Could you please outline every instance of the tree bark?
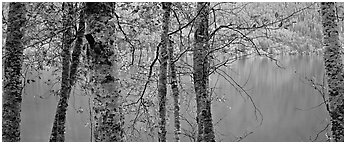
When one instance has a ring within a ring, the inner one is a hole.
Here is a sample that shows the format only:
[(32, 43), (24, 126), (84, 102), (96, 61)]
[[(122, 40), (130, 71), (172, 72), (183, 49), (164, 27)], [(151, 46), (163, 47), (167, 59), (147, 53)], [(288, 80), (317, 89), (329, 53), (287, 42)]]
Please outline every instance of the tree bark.
[(208, 44), (209, 36), (208, 29), (209, 13), (209, 9), (210, 3), (206, 2), (197, 2), (197, 14), (200, 10), (200, 15), (196, 18), (195, 33), (195, 44), (193, 53), (193, 57), (194, 65), (193, 63), (194, 73), (194, 86), (196, 95), (197, 111), (197, 120), (198, 130), (197, 141), (205, 141), (209, 142), (211, 141), (215, 141), (215, 139), (212, 122), (211, 109), (211, 99), (208, 93), (209, 83), (209, 61), (210, 57), (209, 52), (209, 42)]
[(176, 142), (180, 142), (180, 136), (179, 136), (181, 132), (180, 127), (180, 105), (179, 90), (177, 82), (176, 66), (175, 66), (173, 54), (174, 49), (172, 43), (170, 40), (168, 49), (169, 63), (170, 71), (171, 83), (172, 95), (174, 102), (174, 128), (175, 126), (174, 133), (174, 137)]
[(65, 3), (65, 1), (62, 5), (63, 11), (64, 12), (63, 19), (63, 25), (66, 30), (63, 34), (63, 38), (62, 39), (63, 43), (62, 50), (62, 78), (61, 85), (60, 98), (57, 107), (57, 109), (53, 125), (52, 131), (49, 142), (64, 142), (65, 140), (65, 133), (66, 113), (68, 105), (69, 94), (71, 86), (70, 83), (70, 61), (71, 53), (70, 55), (71, 44), (72, 34), (71, 29), (72, 23), (73, 5), (71, 2)]
[[(106, 22), (111, 18), (114, 7), (114, 3), (92, 3), (88, 2), (86, 3), (87, 27), (86, 31), (90, 32), (86, 36), (90, 46), (89, 50), (90, 50), (92, 74), (91, 83), (91, 90), (94, 96), (93, 102), (94, 124), (93, 133), (95, 141), (125, 141), (125, 137), (123, 127), (124, 123), (123, 106), (122, 98), (119, 91), (118, 70), (116, 60), (115, 47), (109, 38), (114, 37), (114, 29), (110, 30), (108, 28), (112, 26)], [(99, 34), (103, 32), (103, 37)], [(99, 23), (103, 23), (105, 25), (100, 25)]]
[(83, 43), (83, 39), (85, 31), (85, 15), (83, 7), (85, 6), (84, 2), (81, 2), (79, 7), (81, 8), (80, 14), (79, 17), (79, 24), (76, 41), (75, 44), (72, 55), (72, 61), (70, 71), (70, 83), (69, 94), (70, 94), (72, 86), (74, 86), (76, 79), (79, 62), (79, 58), (81, 53)]
[(339, 35), (336, 16), (335, 3), (333, 2), (321, 2), (321, 10), (323, 30), (323, 43), (325, 51), (324, 52), (324, 62), (327, 78), (328, 89), (329, 99), (329, 114), (331, 118), (331, 140), (337, 142), (344, 141), (344, 90), (343, 86), (344, 84), (343, 78), (344, 79), (343, 67), (342, 50), (339, 40)]
[(160, 118), (159, 123), (159, 127), (158, 138), (159, 142), (166, 142), (166, 132), (167, 134), (166, 127), (166, 104), (167, 84), (167, 59), (168, 61), (167, 49), (169, 41), (168, 35), (169, 23), (170, 11), (171, 3), (169, 2), (163, 2), (162, 5), (163, 10), (164, 10), (162, 26), (163, 31), (161, 37), (162, 46), (160, 50), (159, 61), (160, 59), (160, 68), (158, 88), (159, 111), (159, 116)]
[(20, 141), (20, 124), (21, 120), (20, 117), (22, 97), (21, 95), (22, 87), (21, 76), (21, 72), (23, 61), (23, 53), (24, 47), (22, 41), (24, 34), (24, 28), (26, 20), (25, 16), (26, 12), (25, 5), (24, 3), (18, 3), (12, 2), (10, 4), (10, 8), (8, 16), (8, 21), (6, 45), (5, 46), (6, 56), (4, 60), (4, 68), (3, 89), (2, 106), (3, 104), (2, 113), (2, 142), (16, 142)]

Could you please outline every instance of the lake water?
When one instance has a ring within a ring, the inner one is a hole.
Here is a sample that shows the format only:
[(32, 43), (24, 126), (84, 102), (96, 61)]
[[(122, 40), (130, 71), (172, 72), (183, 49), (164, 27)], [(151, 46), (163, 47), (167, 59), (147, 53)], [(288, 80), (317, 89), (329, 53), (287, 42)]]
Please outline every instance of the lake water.
[[(319, 93), (310, 86), (304, 77), (312, 78), (313, 76), (318, 82), (322, 82), (323, 70), (323, 58), (316, 56), (285, 56), (278, 58), (285, 69), (280, 68), (272, 61), (267, 58), (256, 57), (238, 61), (226, 72), (231, 76), (241, 85), (245, 85), (244, 89), (248, 90), (255, 104), (262, 113), (263, 117), (262, 125), (259, 117), (257, 122), (254, 112), (254, 108), (246, 95), (241, 96), (227, 81), (220, 80), (216, 87), (216, 94), (225, 97), (226, 101), (213, 104), (214, 117), (219, 118), (225, 116), (224, 120), (219, 123), (215, 128), (222, 132), (230, 137), (220, 137), (227, 141), (232, 141), (237, 137), (242, 136), (253, 131), (253, 133), (248, 135), (243, 141), (309, 141), (310, 135), (313, 140), (316, 134), (326, 126), (327, 113), (325, 109), (324, 105), (314, 109), (306, 110), (312, 107), (319, 105), (323, 100)], [(324, 132), (320, 138), (324, 138)]]
[[(215, 74), (210, 77), (210, 86), (213, 90), (214, 102), (213, 100), (212, 111), (216, 140), (221, 141), (234, 141), (238, 140), (255, 142), (258, 141), (309, 141), (315, 138), (316, 134), (325, 127), (327, 123), (326, 119), (328, 116), (324, 105), (311, 109), (323, 102), (321, 95), (309, 85), (305, 77), (312, 78), (318, 82), (322, 82), (323, 70), (323, 57), (311, 55), (309, 56), (283, 56), (277, 57), (281, 64), (284, 68), (279, 68), (274, 62), (267, 58), (257, 57), (250, 57), (236, 61), (227, 68), (221, 69), (235, 81), (242, 86), (251, 97), (255, 105), (260, 112), (255, 113), (255, 109), (247, 95), (240, 91), (239, 87), (234, 88), (234, 83), (229, 77), (227, 81), (222, 75)], [(49, 94), (48, 89), (52, 86), (48, 86), (42, 83), (51, 77), (47, 71), (41, 79), (36, 79), (35, 83), (30, 84), (25, 87), (25, 93), (23, 97), (22, 112), (22, 136), (22, 141), (48, 141), (50, 135), (56, 107), (58, 99), (54, 96)], [(70, 96), (69, 107), (67, 114), (67, 122), (66, 141), (90, 141), (89, 117), (88, 112), (88, 97), (77, 91)], [(168, 129), (168, 141), (173, 141), (172, 118), (170, 119)], [(182, 114), (192, 122), (194, 115), (189, 118), (186, 113), (187, 107), (182, 105)], [(194, 101), (193, 94), (189, 98), (183, 97), (181, 102)], [(184, 120), (181, 127), (191, 131), (191, 128)], [(324, 131), (316, 140), (321, 141), (325, 140)], [(181, 141), (189, 141), (189, 138), (183, 136)], [(53, 87), (58, 88), (59, 84)]]

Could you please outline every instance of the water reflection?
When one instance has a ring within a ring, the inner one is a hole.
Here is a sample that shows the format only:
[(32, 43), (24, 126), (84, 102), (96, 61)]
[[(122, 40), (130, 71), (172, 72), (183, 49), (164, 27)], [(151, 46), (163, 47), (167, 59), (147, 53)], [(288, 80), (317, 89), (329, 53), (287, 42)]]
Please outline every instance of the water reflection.
[[(223, 68), (226, 74), (230, 76), (242, 86), (252, 98), (263, 117), (257, 111), (256, 114), (250, 99), (237, 87), (232, 86), (232, 80), (226, 76), (227, 80), (220, 75), (216, 74), (212, 75), (210, 84), (214, 91), (215, 100), (212, 107), (214, 125), (217, 141), (234, 141), (238, 140), (247, 141), (309, 141), (310, 136), (313, 138), (327, 124), (326, 120), (327, 114), (324, 106), (309, 110), (302, 110), (316, 106), (322, 102), (322, 98), (314, 89), (304, 82), (304, 77), (314, 77), (316, 81), (321, 82), (323, 71), (323, 65), (321, 57), (311, 55), (309, 56), (285, 56), (277, 57), (284, 68), (280, 68), (276, 66), (275, 62), (267, 58), (257, 57), (248, 57), (245, 59), (240, 59), (228, 68)], [(48, 141), (51, 130), (57, 102), (57, 98), (45, 93), (49, 87), (42, 82), (51, 77), (48, 72), (41, 80), (37, 80), (36, 84), (31, 84), (26, 87), (26, 92), (23, 97), (22, 112), (22, 141)], [(66, 141), (90, 141), (90, 131), (88, 124), (89, 116), (87, 112), (80, 113), (77, 109), (81, 108), (88, 112), (88, 97), (84, 96), (77, 89), (71, 97), (67, 114), (67, 124)], [(187, 107), (182, 107), (182, 115), (193, 122), (195, 115), (185, 111), (188, 107), (189, 111), (194, 111), (193, 106)], [(173, 121), (172, 114), (169, 114), (170, 118), (168, 125), (168, 140), (173, 142)], [(194, 95), (189, 93), (187, 97), (182, 98), (182, 102), (191, 102), (194, 106)], [(191, 129), (189, 125), (183, 121), (182, 128)], [(189, 138), (183, 136), (182, 141), (189, 141)], [(194, 89), (190, 83), (186, 88)], [(323, 134), (318, 140), (323, 140)], [(239, 137), (244, 137), (249, 134), (245, 139)], [(42, 95), (44, 98), (37, 97)]]
[[(303, 83), (305, 77), (314, 77), (317, 81), (321, 81), (323, 72), (323, 65), (321, 57), (313, 56), (282, 56), (277, 58), (279, 59), (284, 68), (280, 68), (271, 60), (267, 58), (255, 57), (241, 60), (234, 64), (232, 71), (228, 70), (227, 73), (233, 77), (241, 86), (246, 83), (245, 88), (252, 97), (256, 105), (263, 115), (263, 122), (260, 126), (260, 120), (256, 120), (253, 107), (250, 100), (243, 94), (241, 94), (227, 82), (220, 82), (217, 84), (218, 96), (225, 95), (228, 99), (223, 103), (217, 102), (213, 104), (214, 120), (227, 115), (224, 121), (221, 122), (217, 128), (220, 132), (231, 136), (220, 136), (225, 141), (233, 141), (238, 137), (253, 131), (253, 133), (247, 136), (243, 141), (309, 141), (310, 136), (313, 138), (319, 130), (323, 129), (327, 122), (325, 120), (327, 116), (324, 106), (314, 109), (305, 111), (300, 109), (305, 109), (319, 105), (322, 101), (321, 96), (311, 87), (307, 84)], [(214, 79), (219, 76), (213, 75)], [(323, 136), (317, 140), (322, 140)], [(229, 107), (233, 108), (230, 111)]]

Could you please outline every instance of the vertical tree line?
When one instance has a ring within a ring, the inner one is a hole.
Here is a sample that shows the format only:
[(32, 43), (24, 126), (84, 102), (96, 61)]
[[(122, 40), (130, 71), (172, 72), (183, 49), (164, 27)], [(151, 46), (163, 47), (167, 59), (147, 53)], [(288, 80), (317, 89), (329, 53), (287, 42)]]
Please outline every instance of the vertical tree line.
[[(91, 80), (92, 81), (91, 90), (95, 96), (93, 100), (94, 120), (94, 126), (93, 130), (94, 140), (97, 141), (125, 141), (125, 136), (123, 128), (124, 122), (122, 96), (120, 95), (118, 77), (118, 70), (115, 51), (113, 41), (110, 40), (114, 33), (114, 29), (110, 30), (109, 31), (107, 21), (112, 18), (114, 10), (114, 3), (96, 3), (86, 3), (86, 8), (85, 12), (87, 16), (87, 33), (86, 38), (89, 44), (89, 52), (91, 71), (92, 69)], [(101, 32), (105, 35), (100, 35)]]
[(180, 125), (180, 103), (179, 90), (178, 86), (177, 73), (174, 56), (174, 52), (173, 41), (171, 40), (169, 40), (168, 55), (169, 59), (170, 77), (170, 85), (171, 85), (174, 109), (174, 137), (176, 142), (180, 142), (180, 132), (181, 134)]
[(65, 134), (64, 136), (65, 131), (66, 115), (68, 104), (68, 100), (70, 95), (69, 90), (71, 86), (70, 81), (70, 60), (71, 56), (70, 52), (71, 48), (71, 42), (73, 37), (72, 34), (72, 22), (73, 8), (73, 4), (70, 2), (65, 3), (65, 1), (62, 5), (63, 13), (63, 28), (66, 29), (63, 34), (62, 43), (62, 55), (61, 53), (62, 61), (62, 78), (61, 83), (60, 98), (57, 107), (57, 109), (54, 121), (51, 135), (50, 139), (51, 143), (53, 141), (65, 142)]
[[(50, 141), (55, 141), (53, 142), (61, 141), (61, 142), (65, 141), (64, 135), (65, 133), (66, 113), (68, 105), (68, 100), (71, 93), (71, 90), (76, 80), (77, 71), (79, 63), (79, 59), (82, 49), (84, 33), (85, 29), (84, 10), (84, 3), (80, 3), (79, 9), (81, 9), (79, 13), (79, 19), (78, 30), (76, 33), (76, 41), (73, 49), (72, 58), (70, 58), (71, 56), (70, 50), (72, 49), (73, 35), (72, 37), (71, 31), (73, 24), (73, 14), (75, 7), (73, 7), (73, 3), (63, 3), (63, 8), (64, 18), (63, 16), (64, 25), (63, 27), (67, 29), (63, 34), (63, 51), (62, 56), (63, 60), (62, 64), (63, 64), (62, 76), (63, 76), (61, 87), (61, 94), (56, 113), (52, 129), (52, 132), (50, 137)], [(69, 60), (72, 59), (72, 61)]]
[(323, 46), (325, 50), (324, 53), (324, 64), (327, 77), (328, 92), (329, 98), (329, 114), (331, 118), (331, 140), (337, 142), (344, 141), (344, 83), (343, 79), (344, 79), (343, 65), (342, 50), (339, 39), (339, 34), (335, 6), (335, 2), (321, 2), (321, 11), (323, 30)]
[(195, 30), (195, 34), (194, 36), (195, 40), (193, 54), (193, 66), (194, 72), (193, 72), (195, 95), (196, 93), (197, 113), (197, 118), (198, 132), (197, 141), (215, 141), (215, 137), (213, 129), (212, 119), (211, 112), (211, 97), (208, 91), (209, 87), (209, 68), (210, 64), (209, 59), (210, 61), (209, 44), (209, 35), (208, 31), (209, 23), (209, 10), (210, 2), (197, 2), (197, 13), (200, 12), (196, 20)]
[(24, 51), (23, 38), (25, 33), (26, 13), (25, 3), (11, 2), (9, 8), (8, 18), (7, 37), (5, 47), (5, 51), (3, 54), (4, 58), (3, 69), (4, 74), (3, 81), (2, 107), (2, 140), (5, 142), (16, 142), (20, 141), (20, 130), (21, 118), (20, 111), (21, 113), (22, 91), (22, 83), (21, 72), (23, 61), (23, 49)]
[(167, 49), (169, 45), (169, 36), (168, 38), (169, 23), (171, 4), (170, 2), (162, 2), (162, 8), (164, 11), (162, 25), (162, 31), (161, 38), (162, 46), (161, 46), (159, 58), (160, 62), (160, 68), (158, 88), (159, 109), (159, 117), (160, 115), (159, 125), (158, 138), (159, 142), (166, 142), (166, 132), (167, 134), (166, 127), (166, 105), (167, 85), (167, 68), (168, 56)]

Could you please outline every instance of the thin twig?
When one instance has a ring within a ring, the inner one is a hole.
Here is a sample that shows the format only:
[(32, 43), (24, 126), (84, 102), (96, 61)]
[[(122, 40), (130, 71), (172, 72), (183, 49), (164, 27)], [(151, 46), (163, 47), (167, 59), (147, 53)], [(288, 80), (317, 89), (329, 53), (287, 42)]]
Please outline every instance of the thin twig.
[(172, 32), (168, 33), (168, 37), (169, 36), (178, 32), (185, 28), (195, 21), (198, 16), (199, 16), (201, 12), (204, 8), (206, 5), (205, 3), (202, 8), (198, 11), (197, 15), (189, 22), (185, 25), (176, 30)]
[(123, 34), (127, 42), (131, 45), (132, 49), (132, 58), (130, 66), (133, 65), (135, 57), (135, 47), (131, 42), (127, 36), (127, 35), (122, 28), (120, 24), (120, 20), (119, 22), (120, 17), (115, 13), (114, 13), (116, 17), (117, 21), (117, 24), (120, 30)]
[(224, 71), (220, 69), (217, 69), (222, 72), (236, 84), (247, 96), (250, 100), (255, 110), (255, 116), (257, 121), (257, 112), (260, 114), (261, 118), (260, 125), (262, 125), (263, 120), (263, 116), (261, 112), (257, 107), (254, 102), (252, 98), (246, 91), (247, 90), (243, 90), (245, 89), (237, 83), (233, 78)]
[(329, 123), (323, 128), (325, 129), (323, 129), (317, 133), (314, 139), (315, 140), (311, 140), (311, 136), (309, 139), (313, 142), (316, 141), (320, 134), (324, 131), (329, 127), (330, 123)]

